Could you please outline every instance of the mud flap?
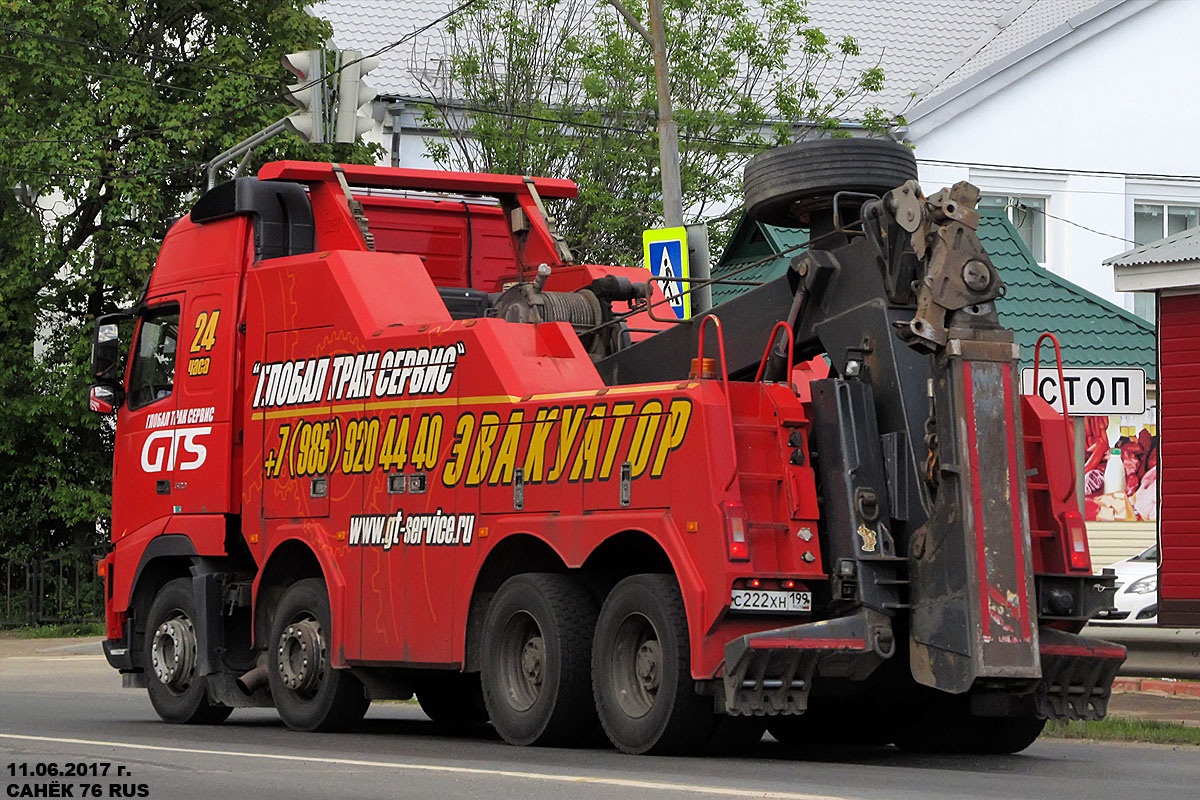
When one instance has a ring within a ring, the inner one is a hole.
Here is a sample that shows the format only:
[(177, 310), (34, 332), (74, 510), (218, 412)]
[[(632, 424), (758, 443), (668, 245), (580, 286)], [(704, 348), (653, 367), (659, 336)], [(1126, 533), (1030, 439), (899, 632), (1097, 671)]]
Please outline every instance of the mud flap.
[(1040, 649), (1043, 676), (1036, 689), (1036, 700), (1038, 716), (1051, 719), (1096, 721), (1105, 717), (1114, 679), (1119, 668), (1126, 658), (1125, 648), (1116, 644), (1088, 638), (1052, 629), (1041, 628)]
[(935, 460), (928, 465), (937, 482), (933, 514), (916, 533), (910, 546), (912, 614), (910, 660), (913, 677), (920, 683), (949, 693), (967, 693), (979, 678), (1041, 678), (1027, 503), (1024, 451), (1021, 442), (1020, 398), (1015, 383), (1015, 346), (1010, 342), (952, 338), (944, 351), (936, 354), (933, 371), (933, 406), (936, 423)]
[(808, 696), (814, 675), (864, 679), (896, 651), (889, 617), (876, 612), (864, 610), (853, 616), (764, 631), (740, 637), (726, 644), (723, 683), (725, 712), (734, 716), (754, 716), (803, 713), (807, 708)]

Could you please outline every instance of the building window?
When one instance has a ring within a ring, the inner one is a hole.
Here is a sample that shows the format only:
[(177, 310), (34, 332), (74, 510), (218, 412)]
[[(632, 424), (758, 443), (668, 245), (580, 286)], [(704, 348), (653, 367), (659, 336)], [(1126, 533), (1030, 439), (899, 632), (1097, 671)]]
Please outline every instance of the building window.
[(1139, 246), (1179, 233), (1190, 228), (1200, 226), (1200, 206), (1187, 206), (1170, 204), (1137, 202), (1134, 206), (1134, 238)]
[(1045, 247), (1045, 222), (1046, 198), (1021, 195), (1006, 195), (982, 194), (978, 204), (979, 208), (996, 208), (1005, 209), (1007, 217), (1016, 229), (1038, 263), (1046, 262)]
[[(1149, 202), (1136, 202), (1134, 206), (1134, 238), (1137, 245), (1144, 245), (1200, 225), (1200, 206), (1191, 206)], [(1156, 322), (1156, 309), (1155, 294), (1151, 292), (1136, 292), (1134, 296), (1134, 313), (1151, 322)]]

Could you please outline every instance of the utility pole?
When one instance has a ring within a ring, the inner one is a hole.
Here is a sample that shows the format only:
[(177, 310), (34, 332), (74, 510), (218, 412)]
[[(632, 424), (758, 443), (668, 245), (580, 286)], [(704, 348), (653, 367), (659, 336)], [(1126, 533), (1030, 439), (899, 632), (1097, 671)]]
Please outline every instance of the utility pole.
[(658, 107), (658, 132), (664, 220), (664, 227), (678, 227), (684, 225), (679, 161), (678, 129), (673, 117), (662, 5), (661, 0), (649, 0), (649, 32), (640, 22), (619, 0), (607, 0), (651, 46), (653, 50)]

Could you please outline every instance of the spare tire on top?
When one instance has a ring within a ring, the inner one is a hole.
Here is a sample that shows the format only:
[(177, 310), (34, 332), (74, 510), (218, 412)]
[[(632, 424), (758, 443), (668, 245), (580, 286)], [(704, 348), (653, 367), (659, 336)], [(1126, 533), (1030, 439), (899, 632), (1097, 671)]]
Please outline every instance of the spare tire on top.
[(744, 169), (744, 188), (747, 214), (757, 222), (784, 227), (808, 227), (808, 213), (831, 206), (834, 194), (841, 191), (859, 192), (880, 195), (917, 177), (916, 160), (910, 149), (889, 139), (863, 138), (847, 138), (804, 141), (766, 151), (753, 157)]

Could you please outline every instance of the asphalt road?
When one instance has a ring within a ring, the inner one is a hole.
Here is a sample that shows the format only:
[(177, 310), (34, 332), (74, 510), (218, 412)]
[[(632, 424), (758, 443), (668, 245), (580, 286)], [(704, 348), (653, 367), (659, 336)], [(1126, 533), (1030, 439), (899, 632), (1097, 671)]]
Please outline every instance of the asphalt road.
[[(72, 654), (71, 649), (12, 656), (0, 660), (0, 768), (6, 797), (66, 785), (74, 796), (140, 796), (164, 800), (247, 798), (456, 798), (544, 800), (561, 797), (667, 800), (689, 797), (761, 797), (789, 800), (840, 798), (1086, 798), (1090, 800), (1193, 797), (1200, 780), (1200, 754), (1197, 749), (1042, 740), (1021, 755), (998, 757), (910, 756), (891, 749), (787, 750), (767, 738), (746, 755), (690, 758), (629, 757), (608, 749), (527, 749), (508, 747), (483, 728), (465, 734), (437, 727), (410, 704), (376, 704), (359, 730), (345, 734), (304, 734), (287, 731), (271, 710), (237, 710), (225, 725), (213, 727), (169, 726), (158, 722), (143, 691), (120, 690), (119, 681), (100, 656)], [(70, 763), (111, 764), (107, 777), (34, 777), (39, 765), (55, 764), (64, 771)]]

